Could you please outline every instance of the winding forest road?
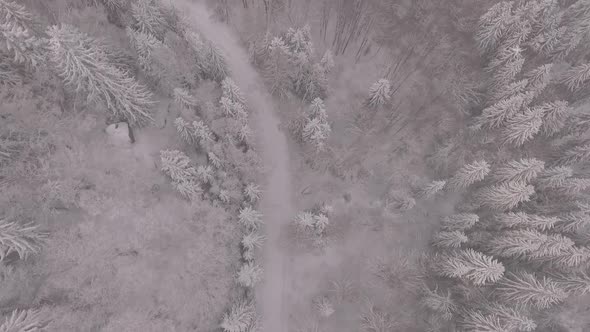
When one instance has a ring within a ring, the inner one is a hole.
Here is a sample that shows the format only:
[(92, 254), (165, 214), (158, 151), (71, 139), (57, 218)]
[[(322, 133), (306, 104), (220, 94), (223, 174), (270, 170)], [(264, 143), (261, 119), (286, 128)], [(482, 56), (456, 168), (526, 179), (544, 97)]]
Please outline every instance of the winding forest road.
[(257, 136), (259, 149), (266, 170), (263, 196), (258, 207), (264, 216), (266, 237), (264, 261), (264, 280), (257, 292), (257, 300), (263, 319), (264, 332), (287, 332), (287, 311), (284, 307), (284, 287), (285, 277), (283, 264), (287, 257), (281, 248), (280, 241), (282, 229), (286, 226), (294, 211), (291, 194), (291, 176), (288, 149), (286, 137), (279, 129), (279, 120), (275, 112), (273, 101), (258, 73), (249, 62), (248, 55), (239, 41), (227, 26), (213, 21), (205, 6), (199, 3), (190, 3), (185, 1), (187, 11), (184, 12), (197, 30), (206, 38), (212, 41), (224, 53), (230, 69), (232, 78), (244, 93), (251, 116), (251, 125)]

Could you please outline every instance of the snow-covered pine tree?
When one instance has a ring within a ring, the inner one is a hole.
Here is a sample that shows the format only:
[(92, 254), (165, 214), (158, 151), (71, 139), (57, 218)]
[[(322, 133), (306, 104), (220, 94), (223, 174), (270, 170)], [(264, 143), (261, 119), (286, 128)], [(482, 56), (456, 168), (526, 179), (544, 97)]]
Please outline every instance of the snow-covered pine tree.
[(533, 229), (518, 229), (505, 231), (492, 238), (489, 243), (485, 245), (487, 251), (496, 256), (506, 258), (514, 258), (523, 260), (534, 261), (538, 259), (548, 259), (559, 256), (565, 253), (568, 249), (573, 247), (574, 243), (571, 239), (558, 234), (545, 234)]
[(485, 306), (485, 312), (489, 315), (491, 315), (499, 318), (502, 325), (504, 327), (510, 331), (516, 331), (531, 332), (535, 330), (537, 326), (534, 320), (533, 320), (524, 314), (513, 306), (508, 306), (501, 304), (497, 302), (491, 302)]
[(35, 309), (23, 310), (16, 309), (11, 312), (10, 316), (7, 316), (5, 320), (0, 327), (0, 331), (11, 332), (15, 332), (28, 331), (26, 332), (41, 331), (50, 323), (51, 319), (41, 313), (41, 311)]
[(427, 199), (432, 198), (444, 188), (447, 182), (446, 180), (435, 180), (423, 185), (420, 189), (419, 187), (416, 193), (416, 194), (418, 198)]
[(539, 278), (533, 274), (523, 271), (513, 273), (509, 273), (506, 277), (499, 281), (496, 290), (500, 298), (507, 303), (513, 303), (522, 306), (530, 306), (539, 309), (546, 309), (563, 301), (567, 298), (567, 294), (559, 286), (555, 281), (544, 276)]
[(506, 122), (506, 126), (501, 133), (501, 145), (511, 144), (517, 147), (532, 139), (540, 130), (543, 123), (543, 118), (546, 110), (542, 107), (526, 108), (523, 113), (517, 114), (510, 118)]
[(259, 228), (263, 223), (262, 218), (262, 214), (256, 210), (249, 206), (246, 206), (239, 211), (239, 215), (238, 217), (239, 223), (243, 225), (247, 228), (251, 230), (255, 230)]
[(560, 132), (564, 128), (567, 119), (572, 112), (572, 108), (569, 106), (567, 101), (559, 100), (559, 101), (544, 103), (541, 107), (545, 110), (541, 130), (544, 136), (550, 137)]
[(484, 285), (496, 282), (501, 279), (504, 274), (505, 269), (503, 265), (492, 257), (483, 254), (472, 249), (466, 249), (464, 250), (458, 250), (454, 252), (442, 254), (435, 262), (435, 272), (442, 276), (456, 278), (469, 282), (475, 285)]
[(391, 84), (389, 80), (382, 78), (384, 79), (380, 79), (371, 86), (369, 90), (369, 96), (366, 102), (367, 107), (375, 108), (383, 105), (390, 100), (391, 90)]
[(41, 231), (38, 226), (31, 223), (27, 223), (25, 224), (14, 221), (9, 221), (5, 219), (0, 219), (0, 263), (11, 253), (16, 253), (20, 259), (26, 259), (31, 255), (39, 252), (47, 237), (48, 237), (48, 233)]
[(494, 5), (483, 15), (479, 18), (478, 30), (475, 38), (478, 44), (479, 49), (483, 52), (489, 52), (494, 51), (501, 41), (501, 38), (505, 36), (508, 31), (509, 26), (512, 22), (512, 12), (513, 1), (504, 1)]
[(513, 117), (523, 106), (525, 103), (526, 94), (520, 93), (506, 99), (498, 102), (484, 109), (481, 115), (476, 118), (476, 124), (483, 127), (491, 129), (498, 128), (504, 124), (508, 119)]
[(540, 173), (538, 177), (535, 181), (535, 186), (541, 190), (545, 190), (550, 189), (561, 187), (565, 184), (568, 178), (572, 177), (573, 173), (573, 168), (566, 166), (557, 166), (546, 169)]
[(452, 297), (452, 293), (449, 289), (445, 292), (440, 291), (436, 287), (433, 291), (427, 287), (423, 287), (421, 291), (421, 295), (420, 302), (421, 306), (431, 311), (436, 314), (441, 316), (445, 320), (450, 320), (458, 309), (458, 305)]
[(196, 138), (194, 135), (194, 133), (193, 129), (189, 123), (185, 121), (182, 117), (177, 117), (174, 122), (174, 123), (176, 129), (183, 141), (189, 144), (193, 144), (195, 142)]
[(464, 189), (475, 183), (483, 180), (486, 175), (490, 172), (490, 165), (484, 160), (478, 160), (464, 166), (457, 171), (454, 176), (449, 179), (447, 183), (447, 188), (451, 190), (457, 190)]
[(528, 84), (526, 87), (528, 90), (534, 92), (536, 96), (543, 91), (549, 84), (551, 80), (551, 71), (553, 67), (552, 63), (542, 65), (526, 73), (525, 76), (528, 80)]
[(294, 221), (298, 228), (302, 230), (310, 230), (314, 228), (315, 221), (314, 220), (314, 214), (308, 211), (305, 211), (298, 213), (294, 220)]
[(221, 329), (225, 332), (246, 332), (256, 318), (255, 307), (253, 303), (245, 301), (239, 301), (233, 305), (230, 311), (225, 314), (222, 321), (220, 325)]
[(265, 237), (256, 231), (250, 231), (250, 232), (244, 235), (241, 241), (241, 244), (245, 249), (250, 250), (254, 250), (262, 247), (263, 244), (265, 240)]
[(572, 67), (564, 73), (563, 78), (562, 76), (561, 82), (567, 86), (570, 91), (575, 91), (580, 89), (586, 81), (587, 82), (590, 78), (590, 63), (587, 63)]
[(185, 89), (181, 88), (174, 88), (173, 91), (173, 97), (176, 104), (185, 109), (192, 110), (196, 109), (198, 106), (198, 100)]
[(205, 147), (214, 141), (212, 132), (208, 126), (201, 120), (196, 120), (192, 122), (192, 134), (195, 138), (195, 142), (199, 142), (200, 146)]
[(197, 176), (198, 178), (201, 182), (211, 184), (214, 180), (214, 171), (212, 167), (208, 165), (204, 166), (205, 165), (199, 165), (197, 168)]
[(253, 204), (257, 202), (260, 198), (262, 193), (262, 191), (260, 188), (260, 186), (254, 183), (249, 183), (244, 189), (244, 195), (248, 200), (249, 202)]
[(329, 124), (319, 118), (312, 118), (308, 120), (303, 129), (302, 134), (304, 141), (305, 141), (315, 146), (316, 150), (320, 151), (324, 148), (326, 140), (327, 140), (331, 132), (331, 129)]
[(310, 105), (307, 110), (308, 116), (311, 118), (318, 118), (323, 122), (327, 122), (327, 113), (325, 105), (322, 99), (320, 98), (316, 98), (311, 101)]
[(203, 67), (204, 75), (205, 77), (215, 81), (220, 82), (226, 77), (230, 74), (228, 66), (224, 55), (220, 49), (216, 45), (209, 41), (204, 45), (204, 55), (205, 63)]
[(590, 160), (590, 143), (585, 143), (576, 146), (570, 149), (565, 151), (555, 162), (556, 165), (565, 166), (570, 166), (584, 162)]
[(223, 161), (213, 152), (208, 152), (207, 154), (208, 162), (212, 165), (217, 169), (219, 169), (223, 168)]
[(37, 37), (34, 31), (38, 29), (38, 24), (32, 15), (28, 12), (24, 6), (8, 0), (0, 0), (0, 50), (12, 56), (12, 60), (17, 63), (22, 63), (31, 68), (36, 68), (38, 64), (43, 63), (45, 56), (46, 48), (46, 44), (44, 40)]
[(502, 100), (509, 98), (519, 93), (524, 93), (527, 88), (529, 84), (529, 79), (521, 79), (523, 80), (516, 81), (509, 84), (498, 87), (493, 93), (491, 101), (495, 103)]
[(556, 217), (550, 216), (543, 216), (535, 214), (529, 214), (525, 212), (520, 211), (518, 212), (511, 212), (499, 214), (494, 216), (494, 218), (498, 225), (509, 228), (531, 228), (536, 229), (541, 231), (545, 231), (551, 229), (558, 223), (560, 219)]
[(554, 277), (555, 281), (558, 287), (564, 290), (569, 294), (575, 296), (582, 296), (590, 293), (590, 277), (587, 273), (582, 271), (582, 272), (563, 274), (565, 273), (555, 274)]
[(105, 103), (108, 109), (117, 117), (124, 117), (131, 125), (141, 125), (153, 121), (151, 114), (151, 109), (154, 104), (151, 93), (144, 86), (139, 84), (131, 77), (108, 63), (108, 59), (102, 50), (96, 48), (94, 39), (72, 27), (68, 25), (62, 25), (61, 27), (55, 26), (49, 28), (47, 32), (50, 38), (49, 42), (50, 58), (54, 62), (59, 75), (61, 76), (65, 83), (73, 87), (78, 92), (87, 92), (89, 100), (99, 100)]
[(320, 235), (324, 233), (326, 229), (329, 225), (330, 224), (329, 219), (325, 214), (321, 214), (314, 215), (314, 226), (316, 234)]
[(443, 217), (441, 221), (441, 226), (443, 230), (450, 231), (464, 231), (468, 230), (472, 227), (479, 221), (479, 217), (477, 214), (469, 213), (460, 213), (449, 216)]
[(468, 309), (462, 313), (460, 318), (458, 321), (458, 325), (462, 331), (475, 332), (483, 331), (490, 332), (510, 332), (501, 322), (499, 317), (492, 315), (486, 315), (478, 310)]
[(189, 157), (181, 151), (175, 150), (164, 150), (160, 152), (161, 162), (161, 170), (167, 175), (174, 181), (179, 182), (188, 182), (197, 178), (197, 172), (195, 168), (191, 165), (191, 161)]
[(510, 161), (502, 165), (493, 171), (492, 170), (491, 177), (498, 182), (521, 181), (526, 183), (530, 182), (538, 176), (538, 174), (544, 170), (545, 163), (543, 161), (533, 158), (524, 158), (522, 159)]
[(482, 188), (481, 190), (474, 195), (475, 201), (479, 204), (493, 210), (504, 211), (512, 209), (516, 207), (520, 203), (528, 201), (534, 193), (534, 187), (521, 181), (515, 181), (511, 182), (506, 182)]
[(284, 40), (289, 52), (293, 58), (297, 57), (299, 54), (303, 54), (310, 60), (313, 56), (314, 50), (311, 35), (311, 29), (309, 25), (304, 26), (299, 28), (289, 28), (285, 34)]
[(272, 39), (269, 48), (269, 60), (264, 69), (264, 75), (269, 85), (270, 92), (278, 97), (283, 98), (287, 96), (290, 89), (290, 82), (287, 69), (288, 65), (287, 57), (289, 50), (285, 44), (283, 39), (276, 37)]
[(588, 214), (583, 211), (571, 211), (564, 213), (559, 216), (559, 220), (555, 226), (555, 230), (563, 233), (570, 234), (575, 234), (586, 228), (590, 225), (590, 219)]
[(164, 33), (166, 25), (166, 21), (162, 7), (158, 0), (136, 0), (131, 6), (131, 13), (134, 20), (134, 27), (140, 32), (146, 34), (150, 34), (157, 38), (158, 40), (163, 41)]
[(221, 83), (223, 96), (227, 98), (233, 102), (245, 105), (246, 101), (240, 89), (230, 77), (226, 77)]
[(252, 288), (262, 280), (263, 270), (260, 266), (252, 262), (247, 262), (242, 265), (237, 275), (237, 283), (244, 287)]
[(460, 248), (462, 244), (466, 243), (468, 240), (467, 236), (461, 231), (456, 230), (454, 231), (442, 231), (438, 232), (433, 236), (432, 245), (439, 248), (444, 249), (451, 249)]
[(516, 46), (510, 50), (514, 53), (514, 57), (510, 59), (502, 65), (498, 67), (495, 71), (493, 75), (493, 80), (491, 85), (492, 91), (498, 91), (501, 87), (505, 85), (510, 84), (521, 71), (523, 67), (525, 60), (520, 47)]

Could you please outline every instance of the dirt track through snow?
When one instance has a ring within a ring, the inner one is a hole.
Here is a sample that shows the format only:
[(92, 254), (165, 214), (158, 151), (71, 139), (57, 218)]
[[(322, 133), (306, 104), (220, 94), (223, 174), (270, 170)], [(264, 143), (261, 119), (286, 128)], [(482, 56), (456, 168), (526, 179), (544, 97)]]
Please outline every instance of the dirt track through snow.
[(265, 332), (287, 332), (287, 311), (284, 307), (284, 268), (283, 263), (287, 256), (282, 252), (280, 241), (281, 230), (286, 226), (293, 213), (291, 194), (291, 184), (286, 136), (279, 130), (279, 120), (276, 114), (273, 101), (256, 70), (252, 67), (248, 60), (248, 55), (236, 36), (225, 26), (210, 19), (210, 14), (202, 4), (185, 2), (187, 9), (184, 13), (189, 17), (189, 21), (206, 38), (212, 41), (225, 54), (231, 73), (231, 77), (241, 89), (246, 97), (251, 116), (250, 123), (257, 137), (259, 149), (266, 170), (263, 197), (259, 205), (259, 209), (264, 215), (266, 238), (263, 267), (265, 271), (264, 281), (257, 292), (257, 298), (263, 319)]

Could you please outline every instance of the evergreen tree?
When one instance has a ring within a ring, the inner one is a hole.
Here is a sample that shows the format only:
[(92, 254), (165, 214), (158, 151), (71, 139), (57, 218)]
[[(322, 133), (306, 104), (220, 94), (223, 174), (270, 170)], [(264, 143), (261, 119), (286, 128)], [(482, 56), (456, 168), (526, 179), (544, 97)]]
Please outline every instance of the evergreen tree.
[(521, 109), (525, 102), (525, 94), (520, 93), (506, 99), (498, 102), (489, 107), (485, 108), (480, 116), (476, 118), (476, 125), (491, 129), (498, 128), (504, 124), (508, 119), (513, 117)]
[(195, 142), (199, 142), (202, 146), (207, 144), (213, 142), (213, 134), (211, 130), (209, 128), (202, 120), (197, 120), (199, 121), (193, 121), (192, 124), (192, 130), (193, 134), (192, 135), (195, 139), (194, 138)]
[(479, 217), (477, 214), (469, 213), (459, 213), (461, 214), (456, 214), (442, 218), (441, 228), (447, 231), (465, 231), (469, 229), (475, 225), (479, 221)]
[(197, 168), (197, 175), (198, 179), (204, 183), (212, 183), (214, 180), (214, 171), (212, 167), (211, 166), (207, 166), (199, 165)]
[(12, 56), (14, 62), (18, 63), (22, 63), (29, 67), (34, 68), (44, 61), (46, 49), (46, 45), (44, 40), (37, 37), (38, 32), (40, 32), (40, 26), (24, 6), (8, 0), (2, 0), (0, 3), (0, 50)]
[(451, 291), (441, 292), (436, 288), (433, 290), (431, 290), (427, 287), (423, 287), (420, 302), (421, 306), (431, 311), (436, 314), (440, 315), (444, 320), (450, 320), (453, 316), (453, 314), (458, 310), (458, 306), (453, 299)]
[(418, 189), (416, 193), (418, 198), (428, 199), (433, 197), (442, 190), (445, 186), (447, 182), (446, 180), (435, 180), (425, 184), (425, 185)]
[(54, 26), (48, 29), (50, 56), (56, 66), (57, 71), (66, 84), (74, 87), (76, 91), (83, 91), (88, 93), (88, 100), (101, 100), (115, 116), (122, 116), (132, 124), (143, 124), (153, 120), (150, 113), (153, 105), (152, 94), (143, 86), (139, 84), (132, 78), (108, 63), (108, 59), (103, 52), (95, 47), (95, 40), (78, 31), (73, 26), (64, 25), (60, 27)]
[(325, 75), (329, 74), (334, 67), (335, 65), (332, 53), (330, 49), (326, 50), (320, 61), (320, 65)]
[(303, 230), (309, 230), (314, 229), (315, 225), (314, 214), (308, 211), (303, 211), (305, 212), (300, 212), (296, 217), (294, 221), (299, 228)]
[(244, 189), (244, 195), (248, 200), (250, 203), (254, 203), (258, 201), (260, 199), (262, 192), (259, 185), (257, 185), (254, 183), (249, 183)]
[(501, 137), (501, 145), (510, 144), (518, 147), (522, 145), (527, 141), (531, 140), (540, 130), (543, 123), (543, 117), (545, 113), (545, 109), (541, 107), (536, 107), (532, 108), (528, 108), (522, 113), (517, 114), (510, 118), (506, 122), (506, 127), (502, 130)]
[(533, 261), (537, 259), (549, 258), (558, 256), (574, 245), (573, 240), (558, 234), (545, 234), (532, 229), (521, 229), (517, 230), (511, 230), (502, 232), (499, 236), (494, 236), (486, 246), (488, 251), (494, 255), (506, 258), (513, 258), (524, 259)]
[(26, 259), (31, 255), (39, 252), (48, 235), (47, 233), (39, 230), (38, 226), (31, 223), (26, 223), (10, 222), (4, 219), (0, 219), (0, 263), (11, 253), (16, 253), (20, 259)]
[(329, 225), (329, 218), (324, 214), (316, 214), (318, 215), (314, 215), (314, 219), (313, 223), (316, 233), (320, 235), (324, 233), (326, 229)]
[(528, 183), (537, 177), (538, 174), (544, 170), (544, 162), (534, 158), (526, 158), (528, 159), (513, 160), (499, 167), (493, 171), (491, 175), (494, 180), (498, 182), (502, 182), (519, 181)]
[(562, 78), (560, 82), (566, 85), (570, 91), (575, 91), (580, 89), (584, 83), (590, 79), (590, 63), (585, 63), (587, 64), (582, 64), (571, 68), (565, 72)]
[(531, 306), (540, 309), (546, 309), (565, 300), (567, 296), (563, 289), (553, 280), (546, 277), (538, 278), (534, 275), (527, 272), (522, 271), (515, 273), (509, 273), (506, 277), (499, 281), (496, 290), (500, 298), (507, 303), (513, 303), (520, 306)]
[(265, 240), (265, 237), (259, 233), (255, 231), (251, 231), (242, 237), (241, 243), (243, 247), (244, 248), (248, 250), (254, 250), (262, 247), (263, 244)]
[(140, 32), (146, 34), (150, 34), (162, 41), (166, 24), (166, 22), (162, 8), (162, 7), (158, 2), (158, 0), (136, 0), (131, 6), (131, 13), (134, 20), (134, 27)]
[(318, 117), (314, 118), (310, 118), (307, 122), (303, 129), (302, 134), (304, 141), (305, 141), (315, 146), (316, 150), (319, 151), (323, 150), (326, 141), (331, 133), (331, 129), (330, 125), (326, 122), (321, 120), (321, 118)]
[(507, 61), (502, 65), (497, 68), (493, 75), (493, 81), (491, 87), (493, 91), (498, 91), (501, 87), (505, 85), (510, 84), (521, 71), (523, 67), (525, 60), (522, 54), (522, 50), (517, 46), (510, 49), (510, 51), (515, 55)]
[(432, 245), (436, 247), (445, 249), (446, 248), (460, 248), (462, 244), (467, 243), (468, 239), (464, 232), (458, 231), (440, 231), (433, 236)]
[(385, 79), (380, 79), (370, 87), (369, 92), (369, 97), (366, 103), (369, 107), (374, 108), (378, 107), (383, 105), (390, 100), (391, 88), (391, 84), (389, 80)]
[(503, 276), (505, 269), (503, 264), (491, 257), (470, 249), (466, 249), (443, 255), (437, 261), (435, 268), (437, 274), (447, 277), (458, 278), (465, 281), (468, 281), (476, 285), (483, 285), (497, 282)]
[(510, 331), (526, 331), (524, 332), (533, 331), (536, 329), (537, 325), (534, 320), (528, 317), (512, 306), (507, 306), (494, 302), (495, 303), (490, 303), (486, 306), (485, 310), (488, 314), (499, 318), (502, 325)]
[(6, 317), (5, 321), (0, 326), (0, 331), (5, 332), (31, 332), (44, 330), (51, 320), (43, 316), (39, 310), (32, 309), (26, 310), (22, 310), (16, 309), (11, 312), (10, 316)]
[(206, 77), (217, 82), (221, 82), (224, 78), (228, 76), (230, 73), (225, 57), (219, 48), (211, 42), (207, 42), (204, 46), (204, 55), (205, 63), (203, 67), (204, 73)]
[(239, 211), (238, 219), (240, 223), (246, 227), (251, 230), (255, 230), (259, 228), (263, 224), (262, 217), (261, 213), (248, 206), (246, 206)]
[(197, 178), (197, 172), (195, 168), (191, 165), (191, 161), (189, 157), (181, 151), (173, 150), (164, 150), (160, 152), (161, 162), (161, 170), (170, 177), (173, 181), (182, 182), (187, 182), (193, 180)]
[(325, 122), (327, 121), (327, 114), (325, 105), (322, 99), (320, 98), (316, 98), (314, 99), (313, 99), (308, 109), (308, 116), (311, 118), (318, 118), (320, 121)]
[(531, 228), (543, 231), (551, 229), (559, 222), (559, 218), (555, 217), (551, 217), (538, 215), (534, 214), (529, 214), (525, 212), (519, 211), (521, 212), (511, 212), (500, 214), (495, 216), (495, 219), (498, 224), (503, 227), (514, 228)]
[(216, 154), (212, 152), (207, 152), (208, 162), (214, 166), (215, 168), (219, 169), (223, 168), (223, 162)]
[(248, 262), (243, 264), (240, 269), (237, 276), (237, 283), (244, 287), (252, 288), (262, 280), (263, 269), (259, 266), (252, 262)]
[(521, 79), (523, 80), (516, 81), (507, 85), (500, 86), (497, 90), (493, 92), (492, 102), (497, 102), (511, 97), (519, 93), (523, 93), (529, 85), (529, 79)]
[(565, 166), (557, 166), (555, 167), (549, 168), (540, 173), (539, 177), (536, 180), (536, 187), (542, 190), (549, 189), (557, 188), (565, 185), (567, 179), (573, 175), (573, 171), (572, 168)]
[(511, 332), (507, 328), (502, 325), (499, 317), (491, 315), (485, 315), (480, 311), (469, 309), (468, 308), (459, 321), (459, 325), (463, 331), (470, 332)]
[(590, 144), (581, 144), (583, 145), (578, 145), (570, 149), (565, 151), (562, 156), (557, 159), (555, 163), (561, 166), (569, 166), (584, 162), (590, 160)]
[(518, 205), (519, 203), (528, 201), (534, 193), (534, 188), (521, 181), (515, 181), (511, 182), (507, 182), (483, 188), (482, 190), (475, 194), (475, 201), (480, 204), (493, 210), (503, 211), (512, 209)]
[(287, 55), (289, 51), (282, 38), (276, 37), (271, 41), (269, 48), (269, 60), (266, 66), (264, 74), (266, 79), (269, 83), (270, 87), (269, 88), (272, 94), (282, 98), (286, 97), (289, 90), (289, 81), (287, 69), (288, 68), (287, 59)]
[(545, 111), (543, 120), (543, 124), (541, 128), (542, 133), (547, 137), (550, 137), (556, 134), (564, 128), (567, 119), (572, 112), (572, 108), (569, 106), (567, 101), (559, 101), (546, 103), (541, 106)]
[(557, 274), (555, 277), (556, 282), (558, 287), (564, 290), (568, 293), (575, 296), (582, 296), (590, 293), (590, 276), (585, 272), (577, 272), (579, 273), (565, 274)]
[(590, 219), (588, 214), (583, 211), (570, 211), (561, 215), (558, 222), (555, 227), (556, 230), (565, 233), (571, 234), (575, 234), (590, 225)]
[(175, 127), (180, 136), (181, 136), (182, 140), (189, 144), (193, 144), (195, 142), (196, 138), (194, 135), (193, 129), (189, 123), (185, 121), (182, 117), (177, 117), (174, 122)]
[(235, 103), (239, 103), (240, 104), (245, 105), (245, 99), (239, 88), (235, 83), (230, 77), (226, 77), (221, 83), (223, 96)]
[(450, 178), (447, 184), (447, 188), (453, 190), (464, 189), (475, 183), (483, 180), (485, 176), (489, 173), (490, 167), (488, 163), (484, 160), (480, 160), (464, 166), (460, 169), (457, 172), (454, 176)]
[(190, 92), (185, 89), (181, 88), (174, 88), (173, 93), (174, 102), (182, 108), (192, 110), (196, 109), (198, 106), (198, 101), (195, 97), (190, 94)]
[(553, 67), (552, 63), (542, 65), (526, 73), (525, 76), (528, 79), (528, 83), (526, 87), (528, 90), (534, 92), (536, 96), (543, 91), (549, 84), (551, 79), (551, 71)]
[(224, 332), (248, 332), (248, 329), (256, 318), (255, 307), (252, 303), (244, 301), (239, 301), (233, 305), (230, 311), (224, 315), (223, 319), (220, 326)]
[(505, 36), (508, 31), (512, 16), (511, 12), (513, 4), (511, 1), (503, 1), (493, 6), (480, 18), (478, 26), (478, 31), (476, 35), (476, 40), (481, 51), (486, 52), (494, 50), (500, 42), (501, 38)]

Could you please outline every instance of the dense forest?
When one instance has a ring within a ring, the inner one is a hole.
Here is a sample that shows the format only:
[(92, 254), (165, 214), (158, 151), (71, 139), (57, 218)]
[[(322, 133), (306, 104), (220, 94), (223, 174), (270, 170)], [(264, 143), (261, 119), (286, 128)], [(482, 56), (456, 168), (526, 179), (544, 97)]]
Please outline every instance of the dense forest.
[(581, 332), (590, 330), (590, 52), (590, 0), (445, 1), (419, 0), (0, 0), (0, 332), (54, 331), (387, 332), (433, 331), (498, 332), (555, 331)]

